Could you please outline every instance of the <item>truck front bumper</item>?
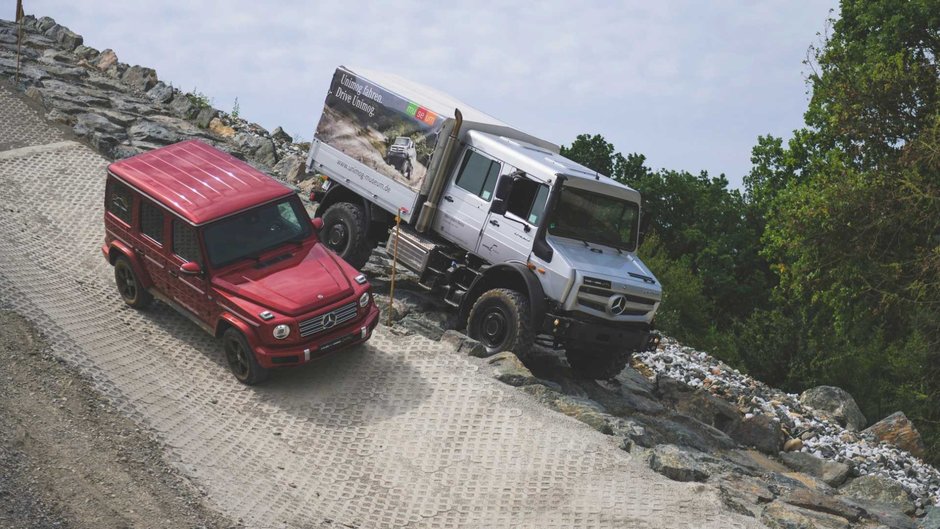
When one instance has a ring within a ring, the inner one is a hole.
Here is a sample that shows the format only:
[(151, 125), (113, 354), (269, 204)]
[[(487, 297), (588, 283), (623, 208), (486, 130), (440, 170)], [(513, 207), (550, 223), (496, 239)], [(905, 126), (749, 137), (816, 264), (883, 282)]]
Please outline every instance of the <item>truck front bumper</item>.
[(556, 346), (576, 345), (580, 348), (627, 352), (635, 352), (653, 349), (659, 344), (660, 338), (659, 334), (654, 332), (649, 324), (641, 323), (613, 324), (605, 322), (586, 320), (565, 315), (549, 314), (545, 316), (541, 331), (552, 336)]
[(273, 347), (263, 344), (252, 344), (259, 364), (265, 368), (287, 367), (301, 365), (306, 363), (364, 342), (369, 339), (379, 320), (379, 311), (375, 304), (371, 303), (365, 316), (349, 325), (343, 327), (323, 335), (317, 335), (316, 339), (299, 344), (294, 344), (283, 347)]

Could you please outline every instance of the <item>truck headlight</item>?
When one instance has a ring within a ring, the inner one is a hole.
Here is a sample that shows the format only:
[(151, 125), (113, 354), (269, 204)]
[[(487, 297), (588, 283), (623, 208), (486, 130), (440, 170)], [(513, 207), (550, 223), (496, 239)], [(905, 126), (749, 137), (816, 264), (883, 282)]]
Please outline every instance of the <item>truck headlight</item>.
[(370, 300), (370, 294), (368, 291), (363, 293), (359, 299), (359, 306), (363, 308), (367, 306)]
[(290, 327), (285, 324), (281, 324), (274, 327), (273, 334), (274, 338), (282, 340), (288, 337), (290, 333)]

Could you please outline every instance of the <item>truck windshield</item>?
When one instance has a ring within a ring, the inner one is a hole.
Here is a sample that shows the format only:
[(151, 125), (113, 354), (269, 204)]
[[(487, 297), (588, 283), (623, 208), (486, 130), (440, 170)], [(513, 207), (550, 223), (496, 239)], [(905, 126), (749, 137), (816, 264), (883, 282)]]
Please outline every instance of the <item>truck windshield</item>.
[(617, 248), (628, 251), (635, 250), (637, 234), (638, 204), (624, 199), (568, 186), (564, 186), (556, 203), (548, 218), (548, 233), (554, 235)]
[(243, 259), (256, 258), (265, 251), (290, 241), (300, 241), (308, 237), (313, 229), (300, 202), (294, 197), (288, 197), (282, 200), (262, 205), (208, 225), (203, 232), (209, 261), (213, 267), (220, 267)]

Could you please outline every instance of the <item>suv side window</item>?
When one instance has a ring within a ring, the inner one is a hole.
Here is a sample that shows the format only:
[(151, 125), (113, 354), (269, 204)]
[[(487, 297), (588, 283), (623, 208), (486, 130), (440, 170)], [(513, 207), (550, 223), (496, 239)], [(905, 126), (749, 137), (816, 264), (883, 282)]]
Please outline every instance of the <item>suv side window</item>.
[(460, 168), (455, 184), (487, 201), (491, 200), (501, 168), (500, 163), (484, 156), (468, 148)]
[(538, 225), (541, 220), (547, 200), (549, 192), (549, 186), (530, 180), (525, 179), (521, 179), (514, 182), (507, 203), (507, 212), (516, 216), (532, 225)]
[(140, 232), (152, 239), (159, 244), (163, 246), (164, 226), (164, 213), (162, 209), (146, 200), (141, 200), (140, 213)]
[(131, 223), (132, 215), (133, 195), (128, 187), (112, 179), (108, 180), (106, 196), (106, 210), (115, 216), (129, 225)]
[(202, 258), (197, 234), (195, 229), (182, 221), (178, 219), (173, 219), (172, 223), (173, 253), (183, 259), (184, 261), (202, 264)]

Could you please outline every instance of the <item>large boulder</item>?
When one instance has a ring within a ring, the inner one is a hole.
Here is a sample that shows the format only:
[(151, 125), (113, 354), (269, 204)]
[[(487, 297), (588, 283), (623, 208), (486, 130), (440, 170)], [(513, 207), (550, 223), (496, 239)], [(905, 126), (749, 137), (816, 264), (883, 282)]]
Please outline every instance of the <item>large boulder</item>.
[(289, 154), (281, 159), (273, 168), (273, 172), (289, 182), (294, 183), (301, 179), (305, 174), (305, 158), (299, 155), (293, 154)]
[(878, 475), (870, 474), (856, 478), (841, 488), (839, 492), (850, 497), (895, 507), (907, 514), (915, 513), (915, 506), (908, 494), (897, 481)]
[(864, 430), (864, 433), (869, 433), (879, 440), (893, 444), (917, 457), (923, 457), (925, 450), (925, 446), (919, 432), (903, 412), (899, 411), (881, 420)]
[(538, 379), (525, 366), (514, 353), (507, 351), (497, 354), (487, 359), (486, 363), (494, 368), (493, 377), (506, 384), (514, 386), (524, 386), (538, 383)]
[(704, 482), (711, 474), (710, 466), (719, 463), (705, 454), (692, 449), (684, 448), (673, 445), (659, 445), (654, 448), (650, 463), (650, 467), (655, 471), (673, 480), (685, 482), (693, 481)]
[(142, 92), (146, 92), (155, 86), (158, 81), (155, 70), (137, 65), (127, 68), (122, 77), (121, 80), (131, 87)]
[(249, 157), (269, 167), (273, 167), (277, 163), (278, 159), (273, 141), (269, 138), (248, 133), (237, 133), (234, 138), (235, 144)]
[(274, 130), (271, 134), (272, 139), (278, 142), (283, 143), (293, 143), (293, 139), (291, 135), (285, 132), (282, 127), (278, 126)]
[(927, 508), (925, 516), (918, 522), (918, 529), (940, 529), (940, 506), (931, 506)]
[(43, 33), (45, 36), (55, 41), (64, 49), (71, 51), (73, 50), (83, 43), (83, 37), (75, 33), (68, 28), (59, 24), (55, 24)]
[(766, 506), (760, 520), (768, 527), (772, 529), (849, 529), (850, 523), (844, 518), (834, 515), (802, 508), (776, 501)]
[(140, 144), (147, 146), (160, 145), (166, 145), (177, 142), (180, 138), (177, 133), (155, 122), (146, 120), (140, 120), (128, 129), (128, 134), (135, 145)]
[(172, 87), (167, 85), (161, 81), (157, 81), (154, 86), (147, 91), (147, 96), (159, 103), (167, 103), (172, 100), (174, 96), (174, 92)]
[(851, 467), (843, 463), (832, 461), (827, 461), (811, 454), (800, 452), (780, 453), (781, 460), (788, 466), (794, 470), (814, 476), (821, 479), (829, 485), (835, 487), (841, 485), (847, 478), (851, 471)]
[(779, 421), (762, 414), (757, 414), (740, 421), (732, 426), (728, 432), (732, 439), (746, 446), (751, 446), (767, 454), (776, 455), (782, 447), (784, 442), (784, 435)]
[(97, 69), (103, 72), (107, 71), (118, 63), (118, 58), (115, 52), (111, 49), (105, 49), (91, 62)]
[(800, 395), (800, 402), (804, 405), (815, 409), (824, 417), (835, 421), (846, 429), (858, 431), (865, 427), (867, 421), (851, 395), (843, 389), (832, 386), (820, 386), (809, 389)]

